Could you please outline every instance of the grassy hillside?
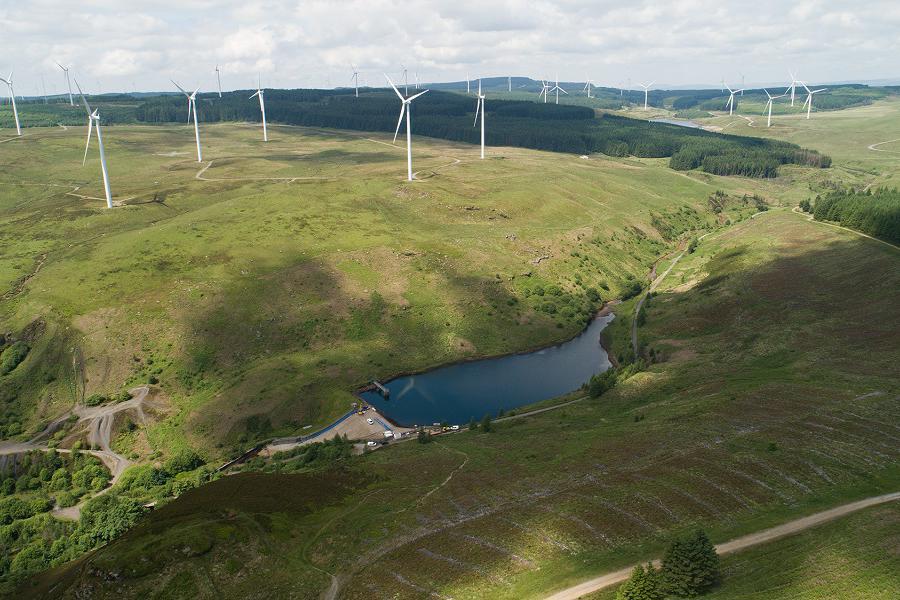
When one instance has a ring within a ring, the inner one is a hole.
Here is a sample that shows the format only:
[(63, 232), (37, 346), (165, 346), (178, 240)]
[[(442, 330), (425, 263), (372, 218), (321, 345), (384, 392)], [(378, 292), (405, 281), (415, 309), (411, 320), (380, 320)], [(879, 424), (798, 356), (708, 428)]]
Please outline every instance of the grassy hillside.
[[(280, 593), (312, 598), (336, 574), (343, 598), (364, 598), (391, 593), (398, 597), (531, 598), (659, 553), (673, 533), (701, 525), (717, 542), (846, 500), (898, 489), (897, 421), (900, 386), (893, 367), (900, 356), (899, 313), (890, 293), (900, 285), (897, 250), (808, 220), (787, 211), (771, 211), (708, 238), (672, 270), (674, 276), (650, 303), (640, 339), (660, 360), (599, 398), (533, 417), (498, 423), (494, 433), (464, 432), (428, 445), (406, 444), (344, 462), (319, 483), (295, 484), (273, 475), (241, 474), (185, 494), (119, 540), (83, 559), (42, 576), (24, 591), (72, 598), (90, 589), (94, 597), (142, 597), (152, 586), (174, 597), (253, 597), (253, 582), (273, 581)], [(276, 495), (283, 489), (297, 489), (286, 497)]]
[[(752, 113), (746, 118), (739, 113), (732, 117), (725, 115), (699, 121), (727, 133), (771, 138), (790, 141), (807, 148), (813, 148), (832, 157), (833, 161), (830, 178), (844, 181), (857, 187), (897, 187), (900, 183), (900, 120), (897, 116), (900, 100), (894, 95), (869, 105), (837, 111), (814, 112), (811, 119), (807, 120), (804, 114), (773, 116), (772, 127), (767, 128), (765, 119)], [(814, 197), (816, 193), (827, 192), (830, 188), (811, 188), (809, 195)]]
[[(896, 597), (900, 582), (900, 507), (893, 504), (867, 510), (799, 534), (726, 557), (722, 561), (722, 581), (716, 590), (704, 597), (713, 600), (743, 600), (761, 598), (772, 600), (829, 600), (835, 598), (862, 598), (874, 600), (890, 600)], [(589, 596), (589, 600), (615, 600), (615, 588)]]
[[(657, 160), (593, 159), (504, 148), (494, 149), (480, 162), (473, 147), (417, 139), (414, 156), (419, 182), (403, 182), (404, 152), (381, 136), (277, 127), (265, 148), (255, 126), (201, 126), (206, 162), (195, 162), (190, 127), (109, 127), (105, 135), (113, 193), (122, 208), (104, 210), (95, 149), (82, 168), (82, 129), (30, 131), (23, 139), (5, 143), (0, 174), (0, 315), (5, 331), (29, 346), (27, 357), (3, 379), (3, 436), (33, 433), (80, 398), (96, 393), (112, 395), (136, 383), (159, 382), (166, 419), (133, 435), (123, 450), (145, 456), (194, 445), (210, 458), (227, 456), (250, 441), (325, 423), (348, 408), (353, 388), (371, 379), (471, 357), (516, 351), (570, 337), (581, 328), (595, 305), (586, 300), (587, 288), (596, 288), (605, 300), (616, 297), (682, 236), (756, 211), (752, 204), (732, 203), (724, 213), (714, 213), (707, 197), (718, 189), (735, 196), (757, 192), (770, 203), (792, 198), (796, 177), (821, 178), (822, 169), (797, 169), (788, 177), (763, 182), (668, 171)], [(533, 289), (557, 285), (553, 314)]]

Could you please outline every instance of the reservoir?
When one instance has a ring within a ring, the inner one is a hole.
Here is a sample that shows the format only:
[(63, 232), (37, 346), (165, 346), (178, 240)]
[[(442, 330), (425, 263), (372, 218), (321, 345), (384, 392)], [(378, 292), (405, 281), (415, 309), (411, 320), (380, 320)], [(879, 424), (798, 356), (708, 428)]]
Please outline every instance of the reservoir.
[(480, 420), (486, 413), (495, 418), (501, 409), (505, 411), (562, 395), (577, 390), (595, 374), (603, 372), (611, 367), (608, 355), (600, 343), (600, 334), (613, 318), (613, 313), (595, 318), (581, 334), (562, 344), (531, 352), (450, 365), (419, 374), (399, 377), (382, 384), (390, 391), (388, 399), (373, 389), (359, 394), (363, 399), (398, 425), (408, 426), (438, 423), (463, 424), (472, 419)]

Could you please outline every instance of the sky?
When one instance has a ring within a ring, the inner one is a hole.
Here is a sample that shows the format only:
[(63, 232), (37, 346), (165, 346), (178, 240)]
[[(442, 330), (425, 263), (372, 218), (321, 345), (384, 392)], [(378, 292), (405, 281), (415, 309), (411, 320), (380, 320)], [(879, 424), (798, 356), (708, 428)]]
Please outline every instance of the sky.
[(170, 78), (189, 88), (216, 89), (215, 65), (219, 65), (223, 89), (249, 89), (260, 79), (264, 87), (333, 87), (350, 85), (353, 63), (360, 72), (360, 84), (384, 85), (384, 71), (395, 78), (405, 64), (411, 81), (417, 73), (421, 82), (463, 80), (467, 76), (524, 76), (571, 81), (592, 80), (601, 85), (632, 87), (653, 81), (656, 87), (702, 84), (717, 88), (723, 78), (733, 86), (784, 82), (790, 70), (809, 83), (900, 78), (900, 0), (646, 0), (364, 0), (301, 0), (277, 2), (245, 0), (6, 0), (0, 3), (0, 69), (3, 77), (13, 70), (17, 94), (62, 93), (67, 83), (56, 62), (68, 66), (87, 92), (174, 90)]

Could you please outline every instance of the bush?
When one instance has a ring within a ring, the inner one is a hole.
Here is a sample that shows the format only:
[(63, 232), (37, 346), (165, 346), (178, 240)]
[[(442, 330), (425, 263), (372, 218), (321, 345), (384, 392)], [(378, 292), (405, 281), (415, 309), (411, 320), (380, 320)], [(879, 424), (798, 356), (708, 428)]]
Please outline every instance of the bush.
[(79, 528), (83, 534), (94, 544), (107, 542), (113, 539), (131, 527), (144, 512), (143, 507), (134, 499), (122, 496), (114, 491), (89, 500), (80, 514)]
[(615, 386), (618, 376), (615, 369), (610, 368), (605, 372), (592, 376), (588, 384), (588, 393), (593, 398), (599, 397), (607, 391)]
[(418, 443), (423, 444), (432, 443), (432, 438), (431, 434), (423, 429), (419, 429), (417, 439)]
[(90, 407), (98, 406), (108, 401), (108, 398), (104, 395), (97, 393), (88, 396), (85, 400), (85, 404)]
[(16, 341), (4, 350), (0, 356), (0, 376), (4, 376), (16, 368), (26, 357), (29, 351), (29, 347), (24, 341)]

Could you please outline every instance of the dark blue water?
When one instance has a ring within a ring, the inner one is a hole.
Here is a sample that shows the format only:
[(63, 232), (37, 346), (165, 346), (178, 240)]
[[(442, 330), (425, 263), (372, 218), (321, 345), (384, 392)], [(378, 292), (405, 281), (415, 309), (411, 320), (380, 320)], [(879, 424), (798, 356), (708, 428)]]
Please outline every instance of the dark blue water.
[(600, 344), (600, 333), (613, 318), (612, 314), (596, 318), (580, 335), (560, 345), (529, 353), (457, 364), (414, 375), (402, 377), (383, 383), (391, 392), (387, 400), (375, 391), (362, 392), (361, 396), (382, 414), (401, 426), (426, 425), (443, 422), (461, 424), (480, 419), (487, 413), (495, 417), (500, 409), (507, 410), (558, 396), (576, 390), (593, 375), (609, 369), (611, 365), (607, 354)]
[(695, 122), (688, 120), (682, 120), (659, 118), (654, 118), (649, 120), (652, 122), (662, 123), (692, 128), (702, 129), (701, 125)]

